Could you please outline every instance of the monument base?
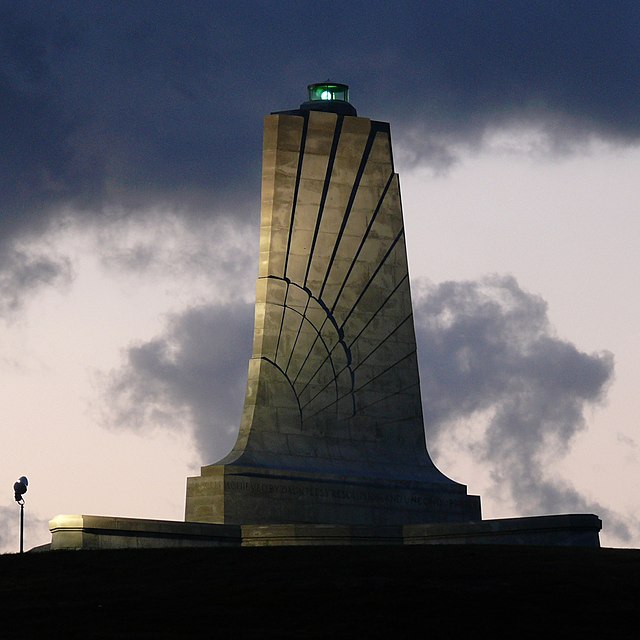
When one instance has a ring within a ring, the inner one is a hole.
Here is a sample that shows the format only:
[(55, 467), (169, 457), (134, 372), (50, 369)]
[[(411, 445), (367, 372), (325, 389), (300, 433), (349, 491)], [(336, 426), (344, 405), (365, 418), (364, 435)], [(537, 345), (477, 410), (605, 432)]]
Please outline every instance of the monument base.
[(82, 550), (199, 547), (361, 545), (474, 544), (555, 546), (600, 547), (599, 532), (602, 526), (601, 520), (593, 514), (570, 514), (489, 520), (463, 523), (438, 523), (396, 526), (374, 526), (323, 524), (222, 525), (184, 522), (82, 515), (58, 515), (49, 522), (52, 535), (50, 550)]
[(160, 520), (88, 515), (58, 515), (48, 522), (52, 537), (49, 550), (71, 550), (132, 549), (213, 546), (240, 546), (241, 536), (240, 527), (231, 525), (217, 525)]
[(431, 481), (431, 478), (399, 479), (380, 476), (348, 476), (331, 473), (308, 472), (227, 464), (202, 467), (202, 476), (187, 478), (185, 521), (227, 524), (298, 524), (302, 523), (317, 524), (331, 523), (336, 524), (374, 526), (477, 521), (481, 519), (480, 497), (467, 495), (465, 486), (441, 476), (444, 481)]

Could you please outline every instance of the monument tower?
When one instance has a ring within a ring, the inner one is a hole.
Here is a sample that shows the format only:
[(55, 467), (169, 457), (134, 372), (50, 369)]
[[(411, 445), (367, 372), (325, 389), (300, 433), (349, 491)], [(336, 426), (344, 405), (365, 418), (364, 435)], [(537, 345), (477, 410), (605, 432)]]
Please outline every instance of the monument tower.
[(202, 467), (200, 476), (187, 479), (185, 522), (90, 515), (59, 515), (50, 520), (51, 549), (89, 549), (197, 546), (233, 546), (331, 544), (530, 544), (598, 547), (602, 522), (595, 514), (570, 514), (481, 520), (479, 497), (467, 495), (466, 487), (447, 478), (435, 467), (426, 449), (399, 182), (394, 170), (389, 124), (359, 117), (349, 101), (347, 86), (328, 82), (309, 85), (309, 100), (295, 110), (273, 113), (265, 118), (263, 158), (260, 257), (256, 294), (253, 354), (249, 363), (247, 390), (238, 438), (232, 451), (219, 462)]
[(479, 497), (467, 495), (466, 487), (445, 477), (434, 465), (426, 450), (403, 220), (398, 176), (394, 171), (389, 124), (360, 117), (349, 101), (347, 85), (327, 82), (309, 85), (309, 100), (294, 110), (273, 113), (265, 118), (264, 131), (259, 274), (257, 279), (253, 352), (249, 365), (246, 397), (237, 441), (231, 453), (217, 463), (203, 467), (200, 476), (187, 479), (186, 521), (232, 524), (313, 523), (380, 525), (481, 520)]

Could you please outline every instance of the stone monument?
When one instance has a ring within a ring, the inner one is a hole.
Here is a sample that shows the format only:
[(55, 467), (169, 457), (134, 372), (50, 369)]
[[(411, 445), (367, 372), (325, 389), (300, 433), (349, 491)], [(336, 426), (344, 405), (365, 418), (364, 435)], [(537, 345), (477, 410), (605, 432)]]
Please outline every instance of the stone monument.
[(237, 441), (232, 451), (219, 462), (203, 467), (200, 476), (187, 479), (185, 522), (88, 515), (59, 515), (50, 520), (51, 549), (106, 549), (121, 548), (335, 544), (514, 544), (599, 546), (600, 519), (594, 514), (572, 514), (481, 520), (479, 497), (467, 495), (466, 487), (447, 478), (435, 467), (426, 450), (404, 230), (398, 177), (394, 170), (389, 124), (359, 117), (348, 99), (348, 86), (328, 82), (309, 85), (309, 100), (295, 110), (273, 113), (265, 118), (259, 272), (257, 281), (253, 354), (249, 363), (247, 392)]
[(379, 525), (480, 520), (480, 498), (467, 495), (466, 487), (445, 477), (432, 462), (426, 449), (399, 180), (394, 170), (389, 124), (359, 117), (348, 99), (348, 86), (329, 82), (309, 85), (309, 99), (296, 110), (273, 113), (265, 118), (263, 155), (259, 274), (257, 279), (253, 350), (239, 435), (232, 452), (218, 463), (203, 467), (200, 476), (187, 479), (186, 521), (233, 524), (252, 523), (327, 523)]

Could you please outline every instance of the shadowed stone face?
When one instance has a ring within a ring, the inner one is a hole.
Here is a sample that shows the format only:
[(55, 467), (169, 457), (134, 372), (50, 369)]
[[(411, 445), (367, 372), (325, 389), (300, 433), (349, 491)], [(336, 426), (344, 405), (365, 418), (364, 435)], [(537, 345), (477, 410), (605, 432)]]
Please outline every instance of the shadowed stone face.
[[(256, 291), (254, 343), (240, 433), (233, 451), (219, 463), (203, 468), (202, 477), (189, 479), (187, 519), (221, 522), (405, 522), (401, 514), (390, 518), (384, 514), (408, 508), (422, 512), (417, 522), (431, 519), (424, 513), (427, 503), (437, 521), (480, 517), (477, 499), (466, 496), (466, 490), (437, 471), (426, 451), (399, 184), (393, 165), (389, 125), (364, 118), (310, 109), (267, 115), (264, 134), (259, 276)], [(323, 477), (382, 483), (377, 488), (392, 492), (382, 497), (350, 491), (340, 498), (317, 491), (309, 484)], [(424, 497), (426, 486), (447, 493), (448, 505)], [(287, 475), (290, 507), (271, 477)], [(413, 484), (414, 493), (398, 494), (397, 483)], [(262, 473), (272, 483), (259, 489), (255, 478)], [(331, 507), (342, 498), (348, 502), (337, 511)], [(252, 500), (260, 493), (281, 497)], [(236, 477), (250, 475), (243, 485)]]

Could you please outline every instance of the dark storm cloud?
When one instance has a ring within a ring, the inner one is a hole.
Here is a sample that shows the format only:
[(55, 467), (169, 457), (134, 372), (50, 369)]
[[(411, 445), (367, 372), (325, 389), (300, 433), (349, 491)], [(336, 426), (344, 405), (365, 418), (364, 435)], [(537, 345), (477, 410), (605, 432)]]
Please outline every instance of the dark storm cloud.
[(12, 313), (20, 309), (27, 295), (34, 293), (44, 286), (63, 286), (69, 283), (72, 277), (72, 268), (69, 260), (63, 257), (53, 256), (19, 249), (6, 242), (4, 247), (0, 242), (0, 318), (10, 317)]
[(477, 281), (449, 282), (421, 289), (414, 302), (426, 428), (430, 451), (436, 452), (449, 446), (457, 425), (487, 421), (486, 430), (471, 431), (468, 446), (474, 456), (488, 464), (497, 488), (510, 494), (521, 513), (594, 511), (607, 519), (608, 528), (623, 538), (629, 536), (628, 525), (599, 505), (589, 502), (573, 488), (555, 477), (552, 468), (569, 450), (576, 435), (585, 428), (584, 412), (587, 407), (602, 402), (613, 375), (613, 356), (607, 352), (589, 354), (579, 351), (574, 345), (555, 336), (547, 318), (547, 307), (544, 300), (521, 289), (514, 278), (493, 276)]
[(158, 206), (205, 215), (230, 214), (246, 217), (257, 210), (262, 116), (270, 111), (298, 107), (307, 83), (329, 77), (351, 83), (353, 100), (362, 115), (392, 121), (399, 137), (410, 134), (416, 156), (431, 156), (437, 164), (453, 160), (447, 140), (474, 142), (487, 126), (533, 119), (546, 126), (558, 138), (594, 134), (635, 143), (640, 133), (639, 4), (635, 2), (543, 1), (477, 2), (320, 2), (316, 3), (216, 2), (4, 2), (0, 7), (0, 235), (43, 231), (51, 212), (65, 206), (90, 215)]
[[(414, 158), (445, 166), (455, 160), (456, 144), (478, 144), (486, 128), (524, 123), (542, 126), (559, 147), (593, 135), (633, 145), (640, 137), (640, 4), (634, 2), (542, 1), (478, 2), (257, 2), (11, 2), (0, 0), (0, 253), (0, 268), (8, 273), (0, 284), (7, 306), (18, 304), (18, 291), (70, 277), (64, 259), (19, 253), (13, 240), (55, 229), (57, 213), (88, 220), (116, 219), (157, 208), (164, 212), (245, 222), (258, 216), (262, 116), (270, 111), (294, 108), (303, 101), (305, 84), (329, 77), (349, 83), (360, 115), (392, 122), (395, 139), (411, 145)], [(416, 312), (422, 354), (425, 407), (434, 442), (452, 417), (469, 417), (479, 410), (496, 411), (480, 453), (525, 464), (525, 471), (510, 484), (517, 499), (524, 500), (519, 479), (534, 479), (544, 456), (562, 453), (582, 426), (582, 409), (601, 398), (612, 368), (610, 355), (586, 355), (551, 334), (543, 301), (521, 291), (513, 280), (490, 286), (501, 301), (483, 299), (487, 283), (448, 283), (420, 300)], [(249, 352), (241, 353), (251, 337), (251, 308), (240, 306), (203, 307), (175, 317), (163, 336), (128, 350), (128, 363), (112, 378), (110, 391), (119, 425), (192, 424), (207, 463), (226, 452), (238, 427)], [(146, 268), (159, 258), (153, 246), (140, 244), (125, 251), (113, 251), (106, 258), (131, 269)], [(547, 487), (538, 476), (539, 505), (574, 500), (556, 483)], [(439, 303), (460, 334), (435, 315)], [(497, 462), (494, 471), (512, 477), (515, 471)], [(507, 364), (511, 378), (495, 369)], [(433, 378), (424, 377), (433, 364)]]
[[(422, 383), (426, 397), (425, 418), (435, 434), (454, 415), (467, 415), (493, 407), (497, 398), (510, 401), (507, 405), (500, 404), (500, 410), (495, 419), (506, 427), (515, 415), (523, 442), (540, 443), (539, 423), (546, 424), (563, 444), (582, 426), (582, 409), (585, 402), (598, 402), (613, 370), (612, 356), (608, 353), (591, 355), (578, 351), (575, 346), (554, 336), (547, 317), (547, 306), (544, 300), (521, 289), (513, 277), (490, 276), (478, 281), (447, 282), (425, 289), (419, 289), (413, 300), (423, 368)], [(497, 453), (503, 444), (500, 432), (488, 444), (492, 453)]]
[(105, 405), (109, 407), (105, 420), (107, 425), (138, 430), (160, 427), (176, 430), (184, 429), (192, 431), (203, 463), (212, 463), (232, 449), (238, 431), (247, 379), (247, 369), (251, 351), (253, 304), (237, 303), (220, 307), (206, 306), (191, 309), (173, 318), (163, 336), (128, 349), (126, 362), (122, 369), (112, 374), (107, 381)]
[(258, 225), (226, 220), (192, 221), (188, 225), (180, 216), (156, 214), (147, 216), (138, 216), (127, 224), (105, 225), (97, 231), (96, 252), (104, 269), (117, 277), (130, 275), (143, 276), (160, 284), (168, 285), (169, 281), (177, 279), (187, 283), (189, 292), (196, 293), (199, 281), (206, 291), (207, 299), (215, 298), (218, 302), (252, 298), (258, 253)]

